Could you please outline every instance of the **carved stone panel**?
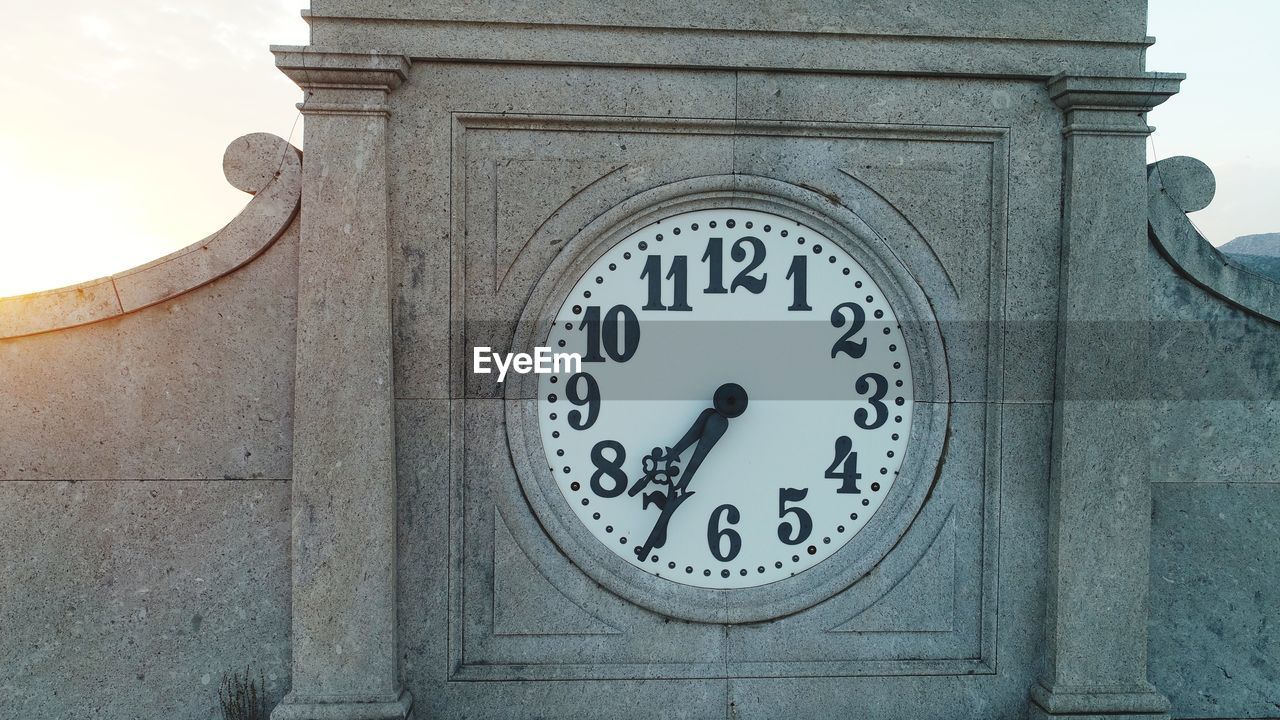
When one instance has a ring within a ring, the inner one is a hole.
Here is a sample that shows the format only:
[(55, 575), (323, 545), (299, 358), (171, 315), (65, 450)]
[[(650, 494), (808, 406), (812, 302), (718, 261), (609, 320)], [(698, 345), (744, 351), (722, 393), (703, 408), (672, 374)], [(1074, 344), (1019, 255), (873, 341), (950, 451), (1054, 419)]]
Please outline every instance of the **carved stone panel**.
[[(530, 510), (512, 462), (511, 418), (494, 375), (459, 376), (464, 389), (450, 475), (451, 599), (449, 614), (451, 680), (779, 677), (889, 675), (969, 675), (995, 672), (1001, 407), (983, 401), (999, 397), (1000, 335), (989, 331), (1002, 299), (1006, 134), (1000, 129), (809, 123), (758, 123), (687, 119), (631, 120), (592, 117), (455, 114), (452, 120), (452, 218), (454, 281), (452, 368), (467, 368), (469, 348), (482, 344), (506, 352), (536, 284), (575, 236), (606, 211), (644, 192), (690, 178), (735, 172), (771, 178), (794, 186), (866, 223), (922, 286), (940, 322), (953, 393), (944, 451), (923, 508), (884, 560), (846, 590), (801, 611), (769, 623), (737, 625), (676, 621), (603, 589), (558, 547)], [(959, 216), (938, 213), (941, 207), (964, 207)]]

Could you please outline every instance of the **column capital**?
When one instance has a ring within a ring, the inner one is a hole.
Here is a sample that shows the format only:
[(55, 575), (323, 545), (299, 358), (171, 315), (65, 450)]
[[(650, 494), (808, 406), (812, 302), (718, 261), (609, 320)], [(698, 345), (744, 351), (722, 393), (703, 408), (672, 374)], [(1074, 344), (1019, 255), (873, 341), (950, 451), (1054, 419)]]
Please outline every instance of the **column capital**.
[(388, 115), (389, 111), (385, 103), (386, 95), (398, 88), (408, 77), (411, 61), (403, 55), (379, 53), (354, 53), (317, 50), (308, 47), (272, 46), (277, 68), (307, 92), (306, 100), (297, 107), (305, 114), (366, 115)]
[(1046, 84), (1051, 100), (1068, 115), (1063, 134), (1148, 135), (1153, 129), (1145, 123), (1145, 113), (1177, 93), (1185, 75), (1180, 73), (1147, 73), (1130, 76), (1096, 76), (1061, 73), (1050, 78)]

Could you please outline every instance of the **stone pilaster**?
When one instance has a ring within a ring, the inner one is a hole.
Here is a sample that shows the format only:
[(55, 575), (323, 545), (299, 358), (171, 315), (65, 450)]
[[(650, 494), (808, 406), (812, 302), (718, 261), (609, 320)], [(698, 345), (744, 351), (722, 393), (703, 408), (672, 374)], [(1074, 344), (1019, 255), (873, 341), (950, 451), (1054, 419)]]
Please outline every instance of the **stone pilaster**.
[(1176, 92), (1182, 75), (1150, 74), (1131, 77), (1056, 76), (1047, 83), (1051, 98), (1065, 112), (1062, 244), (1051, 482), (1046, 654), (1042, 680), (1031, 692), (1032, 718), (1091, 718), (1167, 719), (1168, 701), (1147, 680), (1147, 610), (1150, 528), (1148, 327), (1151, 312), (1144, 274), (1147, 261), (1146, 139), (1151, 130), (1144, 121), (1146, 112)]
[(393, 406), (392, 325), (387, 184), (387, 96), (407, 78), (409, 62), (401, 56), (320, 52), (301, 48), (274, 48), (278, 67), (308, 93), (300, 109), (306, 115), (299, 267), (292, 501), (292, 690), (272, 715), (273, 720), (402, 720), (410, 715), (412, 699), (402, 687), (397, 663), (395, 459)]

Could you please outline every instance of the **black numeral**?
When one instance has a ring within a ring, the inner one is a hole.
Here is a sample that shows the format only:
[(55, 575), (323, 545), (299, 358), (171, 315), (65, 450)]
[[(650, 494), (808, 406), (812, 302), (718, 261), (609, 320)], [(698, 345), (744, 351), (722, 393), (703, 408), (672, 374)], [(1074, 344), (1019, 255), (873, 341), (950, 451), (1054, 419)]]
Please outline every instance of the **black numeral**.
[(856, 482), (863, 476), (857, 471), (857, 453), (852, 451), (852, 439), (847, 436), (841, 436), (835, 440), (835, 458), (824, 474), (826, 478), (842, 480), (842, 484), (836, 493), (843, 494), (861, 494)]
[(797, 254), (793, 260), (786, 276), (787, 280), (793, 280), (793, 303), (789, 306), (788, 311), (809, 311), (813, 308), (807, 304), (807, 256)]
[[(710, 551), (715, 558), (722, 562), (730, 562), (738, 555), (741, 549), (742, 541), (740, 535), (734, 530), (730, 528), (720, 528), (721, 516), (724, 515), (728, 525), (738, 524), (740, 518), (740, 514), (737, 508), (730, 504), (725, 504), (716, 508), (711, 515), (708, 525), (707, 534), (708, 544)], [(723, 538), (728, 538), (729, 547), (727, 553), (721, 553)]]
[(701, 261), (709, 264), (709, 275), (708, 286), (704, 292), (708, 294), (724, 294), (728, 292), (723, 283), (723, 257), (722, 246), (723, 238), (717, 237), (710, 237), (706, 249)]
[(602, 321), (599, 306), (588, 306), (577, 329), (585, 329), (587, 333), (587, 353), (582, 357), (583, 362), (602, 362), (606, 359), (601, 353), (602, 346), (609, 358), (617, 362), (625, 362), (633, 356), (638, 346), (640, 335), (639, 322), (633, 310), (626, 305), (616, 305), (609, 310)]
[(764, 291), (766, 285), (767, 273), (758, 278), (749, 274), (763, 263), (766, 255), (766, 249), (764, 243), (758, 238), (751, 236), (743, 236), (732, 245), (730, 256), (736, 262), (743, 262), (747, 257), (746, 246), (751, 247), (751, 259), (748, 265), (736, 275), (729, 288), (731, 293), (736, 291), (738, 287), (742, 287), (752, 294), (759, 294)]
[(648, 311), (658, 310), (687, 311), (692, 310), (687, 301), (688, 278), (687, 257), (682, 255), (673, 257), (671, 268), (666, 275), (666, 279), (674, 281), (674, 300), (671, 306), (664, 305), (661, 301), (662, 292), (661, 255), (649, 255), (639, 278), (648, 280), (648, 299), (642, 309)]
[(865, 354), (867, 343), (865, 339), (856, 343), (850, 339), (862, 329), (865, 323), (865, 312), (860, 305), (854, 302), (845, 302), (836, 306), (831, 313), (831, 325), (837, 329), (847, 324), (842, 309), (849, 308), (852, 312), (852, 321), (848, 330), (836, 341), (831, 350), (831, 357), (835, 358), (837, 354), (844, 353), (855, 359), (860, 358)]
[(750, 261), (746, 267), (739, 271), (727, 290), (723, 283), (723, 238), (717, 237), (709, 238), (706, 250), (701, 261), (709, 264), (709, 275), (708, 286), (704, 292), (710, 294), (720, 294), (735, 292), (740, 286), (753, 294), (760, 294), (766, 287), (767, 273), (758, 278), (749, 274), (764, 262), (766, 251), (764, 243), (758, 238), (751, 236), (744, 236), (733, 243), (730, 253), (732, 260), (739, 263), (748, 260), (747, 246), (751, 249)]
[[(854, 418), (855, 424), (864, 429), (870, 430), (878, 428), (886, 422), (888, 415), (888, 408), (882, 401), (886, 395), (888, 384), (885, 377), (876, 373), (867, 373), (858, 378), (855, 384), (855, 389), (859, 394), (872, 393), (868, 400), (876, 412), (874, 419), (868, 422), (869, 414), (865, 408), (860, 408), (855, 411)], [(871, 388), (873, 383), (875, 387), (873, 392)]]
[[(590, 487), (595, 494), (604, 498), (613, 498), (622, 494), (627, 488), (628, 480), (621, 467), (625, 461), (626, 455), (624, 447), (619, 442), (612, 440), (603, 440), (595, 444), (590, 455), (592, 462), (596, 469), (590, 479)], [(601, 482), (607, 476), (613, 483), (613, 487), (606, 489)], [(612, 460), (605, 457), (603, 450), (612, 450), (614, 455)]]
[(786, 545), (797, 545), (802, 543), (808, 538), (812, 531), (813, 523), (811, 516), (803, 509), (797, 506), (787, 507), (787, 502), (798, 502), (806, 498), (808, 490), (804, 489), (780, 488), (779, 493), (779, 519), (785, 518), (789, 514), (795, 514), (798, 526), (795, 532), (795, 538), (791, 537), (793, 530), (792, 524), (788, 521), (781, 522), (777, 529), (778, 538)]
[[(592, 375), (581, 372), (570, 377), (566, 383), (565, 394), (568, 400), (573, 404), (578, 406), (587, 405), (586, 420), (579, 410), (571, 410), (567, 416), (569, 426), (576, 430), (585, 430), (591, 427), (597, 419), (600, 406), (600, 394), (598, 384)], [(579, 381), (585, 381), (586, 387), (586, 396), (579, 394)]]

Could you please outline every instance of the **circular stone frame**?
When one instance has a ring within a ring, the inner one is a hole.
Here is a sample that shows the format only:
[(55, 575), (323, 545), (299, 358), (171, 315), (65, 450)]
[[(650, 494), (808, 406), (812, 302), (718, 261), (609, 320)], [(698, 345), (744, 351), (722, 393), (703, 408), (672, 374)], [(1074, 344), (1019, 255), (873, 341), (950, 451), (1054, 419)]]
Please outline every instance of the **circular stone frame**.
[(515, 332), (513, 351), (526, 351), (544, 343), (558, 311), (575, 283), (600, 256), (630, 234), (669, 216), (693, 210), (729, 207), (772, 212), (818, 231), (851, 255), (879, 285), (899, 317), (915, 386), (912, 418), (903, 465), (884, 502), (859, 533), (824, 561), (789, 578), (764, 585), (738, 589), (710, 589), (681, 584), (640, 570), (601, 544), (573, 513), (549, 469), (538, 427), (537, 375), (517, 375), (506, 386), (506, 430), (510, 452), (524, 497), (543, 530), (571, 562), (606, 589), (631, 602), (665, 616), (698, 622), (721, 623), (760, 622), (799, 612), (845, 590), (879, 564), (912, 524), (934, 485), (949, 421), (949, 376), (941, 334), (928, 297), (905, 267), (871, 228), (850, 211), (810, 191), (781, 181), (757, 176), (717, 175), (679, 181), (637, 194), (596, 218), (567, 242), (533, 290)]

